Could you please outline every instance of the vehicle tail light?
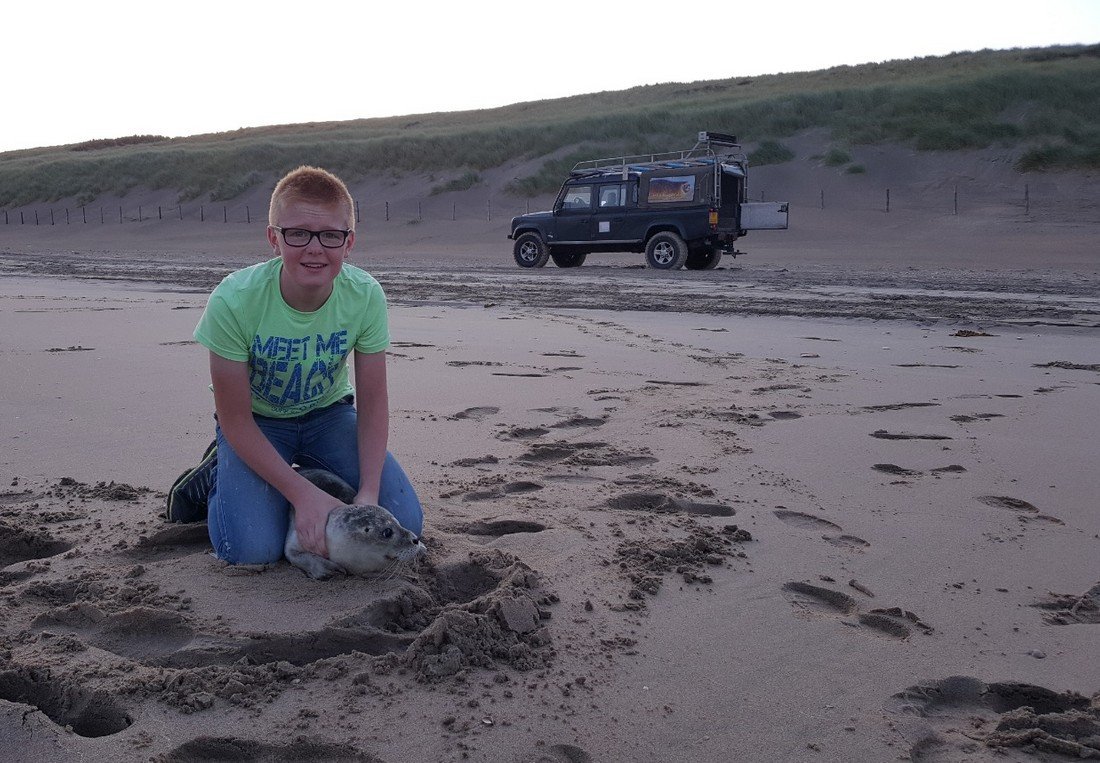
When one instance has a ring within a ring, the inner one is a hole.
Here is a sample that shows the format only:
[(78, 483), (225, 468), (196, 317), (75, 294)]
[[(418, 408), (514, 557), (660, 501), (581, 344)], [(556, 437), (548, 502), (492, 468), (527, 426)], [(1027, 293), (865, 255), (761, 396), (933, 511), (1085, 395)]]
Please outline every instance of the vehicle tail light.
[(709, 210), (709, 224), (712, 229), (717, 229), (718, 225), (719, 215), (718, 210), (714, 209)]

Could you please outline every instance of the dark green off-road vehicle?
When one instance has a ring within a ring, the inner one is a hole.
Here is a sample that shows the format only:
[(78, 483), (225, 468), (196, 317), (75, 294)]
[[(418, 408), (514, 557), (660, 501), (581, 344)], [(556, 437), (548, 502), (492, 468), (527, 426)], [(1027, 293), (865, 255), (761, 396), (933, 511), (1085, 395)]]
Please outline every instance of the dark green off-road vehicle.
[(737, 255), (733, 242), (750, 230), (788, 228), (788, 202), (747, 202), (747, 160), (734, 136), (702, 131), (693, 149), (654, 155), (624, 157), (578, 162), (561, 188), (552, 210), (513, 217), (509, 238), (514, 240), (514, 260), (523, 268), (543, 267), (550, 258), (560, 267), (579, 267), (591, 252), (644, 252), (648, 266), (658, 269), (714, 269), (724, 254)]

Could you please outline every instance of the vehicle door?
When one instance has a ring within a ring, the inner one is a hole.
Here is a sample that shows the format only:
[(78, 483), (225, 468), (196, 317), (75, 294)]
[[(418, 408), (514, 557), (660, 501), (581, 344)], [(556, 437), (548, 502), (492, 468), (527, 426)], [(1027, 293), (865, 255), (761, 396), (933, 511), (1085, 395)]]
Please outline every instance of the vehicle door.
[(589, 239), (589, 229), (591, 225), (592, 217), (593, 185), (589, 184), (567, 185), (564, 189), (555, 209), (556, 229), (553, 243), (563, 244), (568, 243), (587, 243)]
[(593, 241), (612, 242), (638, 241), (644, 235), (644, 231), (638, 231), (636, 210), (637, 206), (637, 180), (629, 180), (595, 185), (595, 196), (596, 208), (593, 214), (591, 237)]

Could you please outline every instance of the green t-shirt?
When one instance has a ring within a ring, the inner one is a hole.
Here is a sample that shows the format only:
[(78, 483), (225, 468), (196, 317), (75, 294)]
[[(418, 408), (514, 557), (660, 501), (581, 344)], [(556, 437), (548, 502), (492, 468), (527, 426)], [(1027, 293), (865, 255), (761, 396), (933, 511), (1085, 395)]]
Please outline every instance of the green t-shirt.
[(194, 332), (195, 339), (218, 356), (248, 363), (253, 412), (275, 418), (295, 417), (333, 403), (352, 392), (347, 360), (352, 349), (362, 353), (382, 352), (390, 345), (386, 301), (381, 285), (370, 275), (357, 267), (344, 264), (333, 283), (333, 292), (321, 308), (305, 314), (285, 304), (278, 285), (283, 261), (279, 257), (229, 274), (214, 290)]

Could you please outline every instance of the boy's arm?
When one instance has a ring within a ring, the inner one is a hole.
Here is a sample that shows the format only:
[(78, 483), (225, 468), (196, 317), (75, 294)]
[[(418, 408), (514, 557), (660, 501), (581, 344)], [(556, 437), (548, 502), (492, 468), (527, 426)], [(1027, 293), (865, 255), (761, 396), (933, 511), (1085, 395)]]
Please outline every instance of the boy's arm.
[(377, 504), (382, 467), (386, 456), (389, 418), (385, 351), (367, 354), (356, 351), (354, 357), (360, 483), (354, 503)]
[(278, 490), (295, 508), (294, 522), (302, 547), (307, 551), (327, 557), (325, 530), (328, 514), (333, 509), (343, 504), (303, 478), (285, 462), (256, 424), (252, 416), (248, 366), (245, 362), (229, 360), (210, 351), (210, 367), (218, 421), (223, 434), (239, 457), (259, 476)]

